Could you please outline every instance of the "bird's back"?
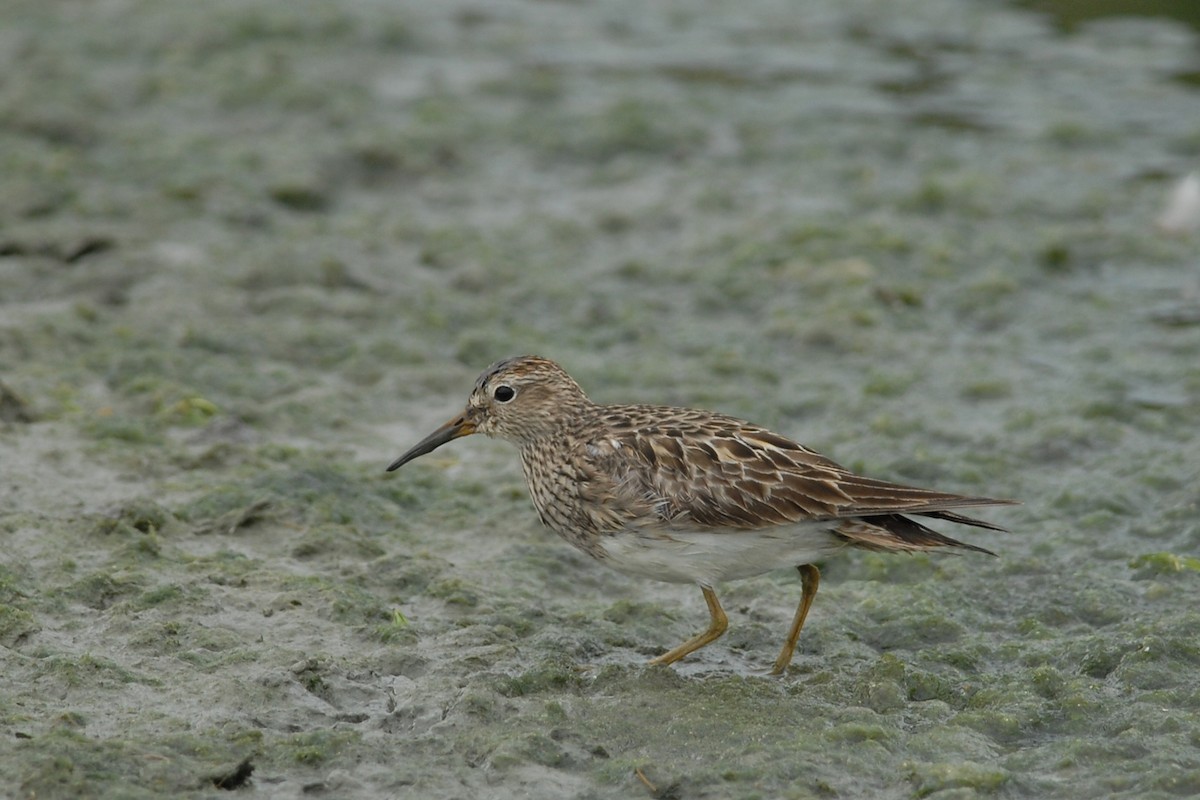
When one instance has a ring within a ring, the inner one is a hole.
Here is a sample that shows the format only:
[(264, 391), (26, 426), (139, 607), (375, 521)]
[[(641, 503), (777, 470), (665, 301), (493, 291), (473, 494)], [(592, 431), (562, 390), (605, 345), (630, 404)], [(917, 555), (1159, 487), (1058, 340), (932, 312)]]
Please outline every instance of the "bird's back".
[(972, 497), (900, 485), (860, 476), (802, 445), (762, 427), (711, 411), (644, 405), (593, 406), (584, 419), (573, 420), (567, 432), (552, 442), (522, 450), (533, 499), (545, 522), (571, 540), (573, 530), (604, 534), (636, 529), (727, 532), (757, 530), (822, 521), (853, 545), (882, 549), (916, 549), (961, 544), (900, 515), (912, 513), (991, 529), (997, 526), (957, 514), (951, 509), (1007, 503), (984, 497)]

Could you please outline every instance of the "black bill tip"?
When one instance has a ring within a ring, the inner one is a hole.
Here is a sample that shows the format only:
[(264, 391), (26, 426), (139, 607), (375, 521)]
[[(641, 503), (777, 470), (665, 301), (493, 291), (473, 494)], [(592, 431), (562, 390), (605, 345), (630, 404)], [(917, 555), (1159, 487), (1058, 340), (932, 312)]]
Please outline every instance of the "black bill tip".
[(467, 418), (467, 414), (458, 416), (444, 424), (394, 461), (386, 469), (389, 473), (409, 462), (436, 449), (454, 439), (469, 435), (476, 432), (475, 424)]

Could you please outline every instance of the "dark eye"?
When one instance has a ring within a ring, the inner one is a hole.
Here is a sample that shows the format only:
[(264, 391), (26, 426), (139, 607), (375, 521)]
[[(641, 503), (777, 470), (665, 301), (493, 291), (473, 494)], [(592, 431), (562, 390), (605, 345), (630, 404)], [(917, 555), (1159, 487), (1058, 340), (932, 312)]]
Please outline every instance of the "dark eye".
[(503, 403), (509, 402), (515, 395), (515, 391), (512, 387), (505, 385), (500, 385), (494, 390), (493, 395), (496, 401)]

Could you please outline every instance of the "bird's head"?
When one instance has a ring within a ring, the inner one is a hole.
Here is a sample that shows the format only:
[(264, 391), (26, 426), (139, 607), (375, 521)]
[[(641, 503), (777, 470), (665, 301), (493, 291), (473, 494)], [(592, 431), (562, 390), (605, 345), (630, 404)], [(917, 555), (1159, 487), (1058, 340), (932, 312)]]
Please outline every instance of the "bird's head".
[(521, 356), (496, 362), (479, 376), (464, 411), (437, 429), (388, 466), (390, 472), (454, 439), (476, 433), (506, 440), (521, 446), (554, 434), (562, 425), (590, 402), (578, 384), (555, 362), (536, 356)]

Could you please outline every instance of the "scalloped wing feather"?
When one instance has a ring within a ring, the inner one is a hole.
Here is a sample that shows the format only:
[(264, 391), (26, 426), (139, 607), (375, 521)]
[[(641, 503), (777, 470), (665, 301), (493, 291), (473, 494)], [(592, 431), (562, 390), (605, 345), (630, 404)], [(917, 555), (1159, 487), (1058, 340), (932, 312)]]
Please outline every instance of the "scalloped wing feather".
[(856, 520), (862, 523), (831, 526), (836, 534), (859, 546), (886, 549), (916, 549), (961, 544), (899, 515), (903, 512), (996, 530), (1004, 528), (950, 511), (962, 507), (1010, 504), (1007, 500), (967, 496), (911, 487), (859, 476), (820, 454), (770, 431), (727, 416), (698, 410), (640, 406), (606, 406), (603, 433), (587, 443), (588, 465), (582, 497), (595, 512), (605, 516), (601, 530), (652, 526), (667, 529), (749, 530), (816, 520)]

